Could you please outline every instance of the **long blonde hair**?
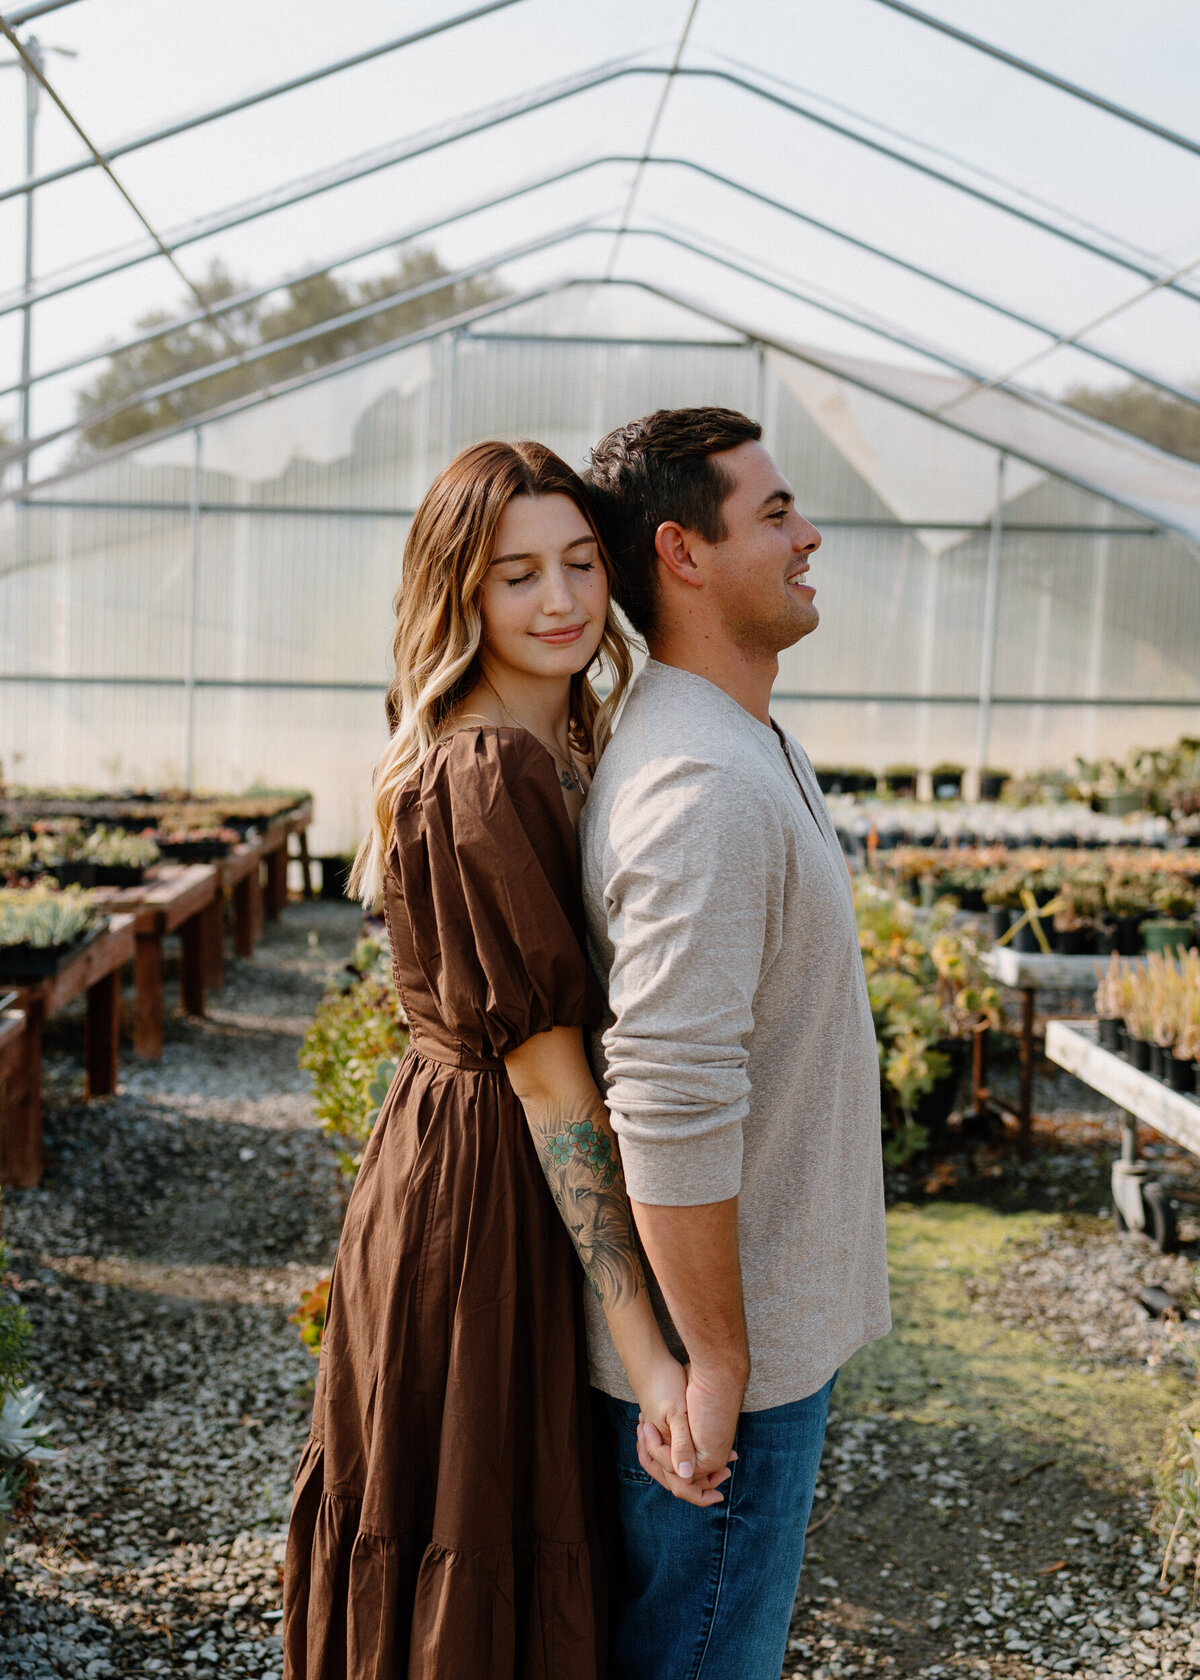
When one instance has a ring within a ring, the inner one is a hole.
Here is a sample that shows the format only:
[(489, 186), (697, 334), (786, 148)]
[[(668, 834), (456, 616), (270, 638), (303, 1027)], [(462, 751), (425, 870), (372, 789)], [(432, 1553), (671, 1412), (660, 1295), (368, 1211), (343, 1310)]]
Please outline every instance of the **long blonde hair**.
[[(402, 581), (395, 597), (394, 676), (385, 700), (390, 737), (376, 764), (373, 781), (373, 821), (355, 856), (349, 890), (371, 908), (382, 899), (386, 856), (398, 792), (438, 739), (451, 712), (478, 680), (482, 625), (480, 590), (494, 551), (496, 530), (503, 510), (515, 496), (567, 495), (599, 540), (583, 480), (564, 462), (540, 443), (487, 441), (464, 450), (436, 477), (417, 510), (405, 544)], [(633, 670), (630, 652), (610, 603), (602, 639), (591, 665), (571, 678), (569, 730), (572, 747), (590, 765), (600, 755)], [(594, 690), (588, 673), (602, 662), (608, 664), (613, 686), (603, 701)], [(599, 545), (606, 572), (610, 563)]]

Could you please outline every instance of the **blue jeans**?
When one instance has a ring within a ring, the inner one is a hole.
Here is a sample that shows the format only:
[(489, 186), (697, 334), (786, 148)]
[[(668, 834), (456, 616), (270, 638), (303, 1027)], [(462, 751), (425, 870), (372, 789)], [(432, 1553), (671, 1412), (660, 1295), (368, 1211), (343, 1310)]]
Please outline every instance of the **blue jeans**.
[(738, 1456), (721, 1505), (701, 1509), (674, 1498), (641, 1470), (636, 1449), (637, 1406), (604, 1396), (615, 1443), (616, 1471), (626, 1570), (618, 1606), (611, 1672), (614, 1680), (779, 1680), (823, 1445), (833, 1378), (813, 1396), (774, 1408), (741, 1414), (735, 1441)]

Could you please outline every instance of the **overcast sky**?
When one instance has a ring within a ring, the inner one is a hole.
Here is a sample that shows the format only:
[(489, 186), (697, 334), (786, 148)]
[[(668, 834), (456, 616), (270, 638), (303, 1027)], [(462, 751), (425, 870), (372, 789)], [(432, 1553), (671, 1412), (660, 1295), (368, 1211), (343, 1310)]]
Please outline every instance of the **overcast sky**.
[[(1200, 158), (1097, 111), (868, 0), (699, 0), (683, 66), (731, 70), (1159, 273), (1200, 258)], [(114, 167), (135, 202), (162, 236), (312, 174), (619, 57), (659, 66), (672, 60), (691, 0), (523, 0), (491, 16), (122, 158)], [(1142, 290), (1139, 276), (714, 78), (679, 78), (671, 87), (654, 151), (703, 165), (1067, 333)], [(884, 359), (918, 360), (914, 353), (769, 288), (767, 278), (804, 289), (995, 374), (1043, 348), (1046, 338), (691, 171), (671, 164), (645, 172), (632, 221), (715, 248), (763, 278), (742, 277), (642, 231), (622, 241), (614, 273), (654, 280), (770, 333)], [(469, 0), (208, 0), (80, 0), (27, 26), (46, 44), (78, 55), (48, 58), (47, 73), (92, 140), (102, 148), (465, 10)], [(554, 171), (610, 154), (641, 155), (662, 90), (661, 78), (632, 75), (180, 249), (180, 265), (197, 276), (218, 258), (240, 279), (259, 284), (426, 223)], [(1179, 0), (925, 0), (926, 9), (1132, 109), (1200, 140), (1200, 5)], [(587, 218), (612, 228), (628, 198), (633, 166), (609, 162), (428, 235), (447, 264), (466, 267)], [(161, 257), (45, 303), (35, 311), (34, 366), (41, 369), (124, 336), (147, 310), (181, 308), (184, 287)], [(92, 168), (37, 194), (36, 273), (44, 278), (146, 240), (139, 223), (101, 172)], [(1089, 341), (1158, 376), (1188, 385), (1200, 379), (1200, 303), (1159, 291), (1092, 333)], [(514, 290), (560, 274), (603, 275), (613, 258), (613, 234), (590, 232), (501, 268)], [(24, 77), (0, 71), (0, 189), (23, 177)], [(1121, 378), (1069, 348), (1040, 362), (1024, 377), (1046, 391)], [(37, 132), (39, 171), (81, 158), (83, 145), (44, 97)], [(0, 204), (0, 292), (21, 282), (22, 208), (18, 197)], [(35, 432), (69, 420), (85, 369), (37, 388)], [(19, 314), (0, 315), (0, 385), (19, 373)], [(361, 259), (346, 274), (384, 270), (386, 254)], [(15, 397), (3, 396), (0, 420), (15, 420)]]

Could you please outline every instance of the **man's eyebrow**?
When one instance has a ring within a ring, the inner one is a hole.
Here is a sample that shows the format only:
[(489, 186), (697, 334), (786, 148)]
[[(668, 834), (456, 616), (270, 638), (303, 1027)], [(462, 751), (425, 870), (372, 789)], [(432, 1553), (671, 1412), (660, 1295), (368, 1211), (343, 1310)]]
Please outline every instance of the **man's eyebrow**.
[(779, 488), (770, 493), (760, 505), (760, 512), (776, 502), (781, 502), (785, 505), (791, 505), (794, 501), (794, 494), (789, 489)]

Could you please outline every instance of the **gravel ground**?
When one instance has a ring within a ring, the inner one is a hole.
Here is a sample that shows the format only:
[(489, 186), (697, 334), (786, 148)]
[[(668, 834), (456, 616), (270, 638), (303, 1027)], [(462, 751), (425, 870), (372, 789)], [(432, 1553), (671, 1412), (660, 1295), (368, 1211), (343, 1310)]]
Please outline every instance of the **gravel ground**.
[[(293, 905), (250, 963), (236, 962), (207, 1022), (172, 1021), (162, 1063), (125, 1062), (118, 1096), (89, 1106), (81, 1101), (77, 1017), (53, 1024), (48, 1057), (48, 1173), (43, 1189), (7, 1194), (4, 1217), (20, 1293), (35, 1322), (35, 1368), (64, 1458), (44, 1471), (33, 1527), (15, 1531), (0, 1580), (0, 1676), (28, 1680), (171, 1674), (206, 1680), (279, 1680), (279, 1568), (292, 1469), (306, 1429), (312, 1366), (287, 1318), (300, 1292), (329, 1264), (345, 1202), (332, 1148), (315, 1125), (295, 1051), (328, 976), (352, 947), (358, 917), (347, 906)], [(1200, 1621), (1181, 1582), (1160, 1593), (1144, 1494), (998, 1427), (994, 1415), (939, 1412), (941, 1380), (930, 1375), (927, 1411), (918, 1416), (881, 1382), (872, 1398), (837, 1397), (784, 1676), (813, 1680), (876, 1674), (925, 1680), (980, 1674), (1019, 1680), (1070, 1672), (1088, 1680), (1200, 1673)], [(1052, 1358), (1114, 1378), (1164, 1362), (1163, 1334), (1136, 1302), (1137, 1289), (1155, 1283), (1193, 1304), (1196, 1248), (1167, 1261), (1102, 1218), (1115, 1130), (1103, 1105), (1043, 1067), (1039, 1148), (1028, 1164), (986, 1145), (891, 1180), (892, 1198), (1039, 1208), (1065, 1215), (976, 1286), (969, 1309), (1006, 1329), (1036, 1330)], [(1164, 1151), (1162, 1170), (1185, 1177), (1191, 1164)]]
[(313, 1364), (287, 1320), (300, 1294), (330, 1262), (345, 1202), (332, 1148), (315, 1124), (296, 1050), (331, 971), (346, 958), (359, 924), (352, 907), (318, 904), (292, 907), (268, 932), (253, 963), (232, 961), (227, 985), (204, 1022), (173, 1019), (161, 1063), (124, 1062), (117, 1097), (86, 1105), (80, 1100), (79, 1019), (53, 1023), (47, 1058), (47, 1175), (41, 1189), (6, 1194), (4, 1214), (19, 1290), (35, 1324), (34, 1379), (47, 1388), (48, 1412), (64, 1458), (43, 1470), (34, 1528), (14, 1531), (0, 1588), (0, 1672), (7, 1680), (174, 1674), (235, 1680), (279, 1676), (279, 1577), (292, 1471), (306, 1427)]

